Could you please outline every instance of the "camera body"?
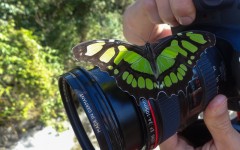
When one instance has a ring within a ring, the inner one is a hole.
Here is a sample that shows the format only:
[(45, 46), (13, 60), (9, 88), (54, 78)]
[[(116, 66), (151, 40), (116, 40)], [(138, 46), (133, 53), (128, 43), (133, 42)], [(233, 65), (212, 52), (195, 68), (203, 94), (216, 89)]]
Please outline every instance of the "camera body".
[[(188, 30), (203, 30), (208, 31), (215, 34), (217, 38), (216, 46), (221, 52), (224, 57), (224, 60), (226, 64), (227, 73), (229, 73), (230, 78), (233, 78), (232, 87), (234, 87), (239, 93), (240, 89), (240, 78), (239, 80), (240, 72), (240, 41), (239, 43), (240, 35), (240, 0), (216, 0), (212, 1), (208, 0), (193, 0), (197, 10), (196, 20), (189, 26), (183, 26), (172, 28), (173, 33), (176, 33)], [(231, 93), (224, 90), (219, 92), (226, 94)], [(233, 97), (231, 94), (227, 97)]]
[[(240, 111), (240, 47), (240, 0), (194, 0), (197, 10), (197, 16), (195, 22), (189, 26), (183, 26), (172, 28), (173, 33), (176, 33), (189, 30), (203, 30), (211, 32), (216, 35), (216, 45), (202, 53), (201, 57), (197, 62), (196, 66), (192, 68), (193, 74), (192, 78), (187, 87), (185, 93), (181, 92), (176, 95), (168, 96), (161, 92), (157, 100), (151, 100), (141, 99), (138, 105), (130, 95), (119, 89), (114, 78), (96, 68), (88, 71), (78, 67), (63, 75), (59, 79), (59, 87), (62, 99), (69, 119), (80, 144), (83, 149), (95, 149), (92, 138), (93, 137), (89, 137), (88, 128), (92, 129), (99, 147), (102, 149), (122, 149), (126, 150), (135, 149), (152, 149), (178, 131), (187, 138), (191, 139), (197, 137), (190, 141), (196, 146), (200, 145), (209, 140), (210, 136), (202, 121), (197, 119), (198, 114), (203, 111), (211, 99), (219, 93), (225, 94), (229, 99), (229, 109), (236, 111)], [(196, 129), (204, 134), (195, 133)], [(85, 119), (81, 119), (84, 113), (86, 115)], [(240, 126), (235, 122), (235, 126)]]

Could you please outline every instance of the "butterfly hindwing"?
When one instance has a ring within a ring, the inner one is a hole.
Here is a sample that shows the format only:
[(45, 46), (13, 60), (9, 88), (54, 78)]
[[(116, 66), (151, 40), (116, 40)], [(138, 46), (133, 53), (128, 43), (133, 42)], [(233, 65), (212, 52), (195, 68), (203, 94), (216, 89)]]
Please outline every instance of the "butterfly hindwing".
[(153, 97), (153, 96), (158, 94), (158, 92), (157, 81), (153, 75), (150, 75), (146, 73), (140, 73), (133, 70), (130, 66), (130, 64), (129, 64), (124, 61), (121, 62), (123, 63), (120, 63), (124, 65), (119, 65), (122, 67), (118, 67), (119, 71), (119, 75), (114, 75), (115, 79), (116, 78), (118, 85), (122, 90), (126, 91), (132, 95), (137, 99), (135, 100), (139, 100), (140, 97)]

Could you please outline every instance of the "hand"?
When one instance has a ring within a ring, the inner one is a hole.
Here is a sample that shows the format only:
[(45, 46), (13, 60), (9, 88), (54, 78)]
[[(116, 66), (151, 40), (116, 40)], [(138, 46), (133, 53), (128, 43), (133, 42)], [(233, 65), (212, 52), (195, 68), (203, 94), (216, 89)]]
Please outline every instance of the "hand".
[(170, 27), (162, 24), (168, 24), (172, 26), (176, 26), (180, 24), (183, 25), (187, 25), (193, 22), (195, 18), (196, 12), (194, 5), (192, 0), (137, 0), (134, 4), (130, 5), (126, 10), (123, 17), (123, 27), (124, 35), (129, 42), (140, 45), (144, 45), (146, 41), (153, 42), (161, 38), (171, 34)]
[[(212, 140), (202, 146), (203, 147), (196, 148), (196, 150), (239, 150), (240, 146), (240, 134), (232, 127), (229, 116), (227, 106), (227, 99), (226, 97), (222, 95), (218, 95), (211, 101), (204, 112), (204, 120), (213, 138)], [(163, 150), (193, 150), (194, 148), (190, 145), (183, 139), (176, 134), (168, 139), (160, 145), (160, 149)]]

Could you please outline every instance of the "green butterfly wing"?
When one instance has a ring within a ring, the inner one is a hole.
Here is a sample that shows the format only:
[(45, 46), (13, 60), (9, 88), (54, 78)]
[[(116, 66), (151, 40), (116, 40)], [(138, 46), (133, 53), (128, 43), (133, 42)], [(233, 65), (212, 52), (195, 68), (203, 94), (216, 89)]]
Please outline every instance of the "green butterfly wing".
[(159, 44), (156, 44), (154, 48), (153, 48), (156, 55), (155, 60), (156, 64), (156, 68), (158, 69), (159, 74), (157, 79), (159, 83), (160, 90), (165, 92), (167, 95), (176, 94), (181, 90), (185, 93), (185, 88), (187, 87), (188, 83), (191, 79), (193, 74), (192, 69), (196, 64), (197, 60), (199, 60), (201, 55), (205, 49), (209, 48), (215, 45), (216, 40), (215, 35), (208, 32), (200, 31), (187, 31), (189, 32), (184, 32), (174, 35), (169, 39)]
[(148, 59), (144, 57), (146, 54), (144, 47), (140, 47), (135, 45), (132, 45), (122, 41), (116, 40), (92, 40), (94, 41), (89, 41), (81, 43), (74, 47), (73, 50), (74, 57), (78, 60), (83, 61), (88, 61), (97, 66), (103, 71), (107, 72), (116, 79), (118, 85), (122, 90), (127, 92), (138, 100), (141, 97), (148, 97), (157, 96), (158, 92), (159, 92), (157, 80), (154, 75), (154, 73), (151, 67), (151, 63)]
[(200, 54), (207, 48), (215, 45), (215, 36), (211, 33), (200, 31), (191, 31), (189, 32), (183, 32), (176, 35), (170, 36), (160, 40), (156, 43), (146, 44), (145, 47), (141, 47), (117, 40), (96, 40), (84, 42), (79, 44), (73, 48), (74, 57), (78, 60), (88, 61), (97, 66), (103, 71), (107, 72), (116, 79), (118, 85), (123, 91), (127, 91), (130, 95), (134, 96), (137, 101), (142, 97), (148, 99), (150, 98), (157, 99), (158, 93), (162, 91), (168, 95), (177, 94), (180, 90), (184, 91), (188, 84), (188, 82), (192, 77), (192, 68), (200, 57)]

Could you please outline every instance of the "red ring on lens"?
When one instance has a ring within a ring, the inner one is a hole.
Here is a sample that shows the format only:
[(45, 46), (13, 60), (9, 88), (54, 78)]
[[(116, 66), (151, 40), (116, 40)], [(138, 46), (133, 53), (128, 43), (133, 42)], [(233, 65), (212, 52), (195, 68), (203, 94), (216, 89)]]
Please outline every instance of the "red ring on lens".
[(154, 148), (158, 145), (158, 139), (159, 137), (158, 132), (158, 128), (155, 116), (154, 111), (152, 108), (150, 101), (148, 99), (148, 103), (150, 110), (153, 120), (155, 133), (155, 137)]

